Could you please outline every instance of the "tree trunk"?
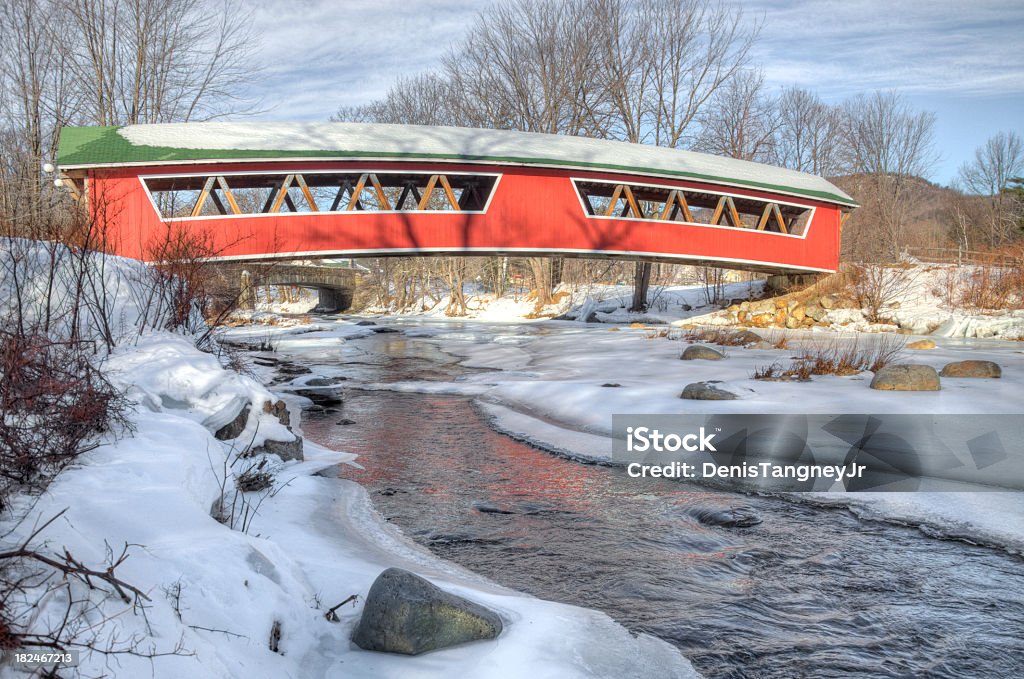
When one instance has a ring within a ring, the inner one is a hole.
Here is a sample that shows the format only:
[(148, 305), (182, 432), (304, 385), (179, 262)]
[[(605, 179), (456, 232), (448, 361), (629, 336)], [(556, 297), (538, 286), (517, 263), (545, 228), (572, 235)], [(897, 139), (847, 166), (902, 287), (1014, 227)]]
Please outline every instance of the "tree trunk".
[(652, 263), (638, 261), (635, 265), (635, 271), (633, 293), (633, 302), (630, 311), (639, 312), (647, 311), (647, 298), (650, 284), (652, 267)]
[(551, 267), (547, 258), (537, 257), (530, 257), (528, 260), (533, 280), (533, 285), (536, 295), (536, 304), (538, 308), (551, 303)]

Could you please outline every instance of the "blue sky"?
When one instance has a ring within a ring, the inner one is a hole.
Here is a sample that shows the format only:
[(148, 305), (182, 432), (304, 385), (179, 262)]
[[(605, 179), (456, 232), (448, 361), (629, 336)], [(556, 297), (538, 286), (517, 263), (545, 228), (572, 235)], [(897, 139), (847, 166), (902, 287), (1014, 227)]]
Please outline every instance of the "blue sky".
[[(917, 1), (903, 0), (725, 0), (743, 10), (748, 19), (763, 21), (762, 33), (753, 55), (773, 89), (795, 84), (815, 90), (828, 102), (838, 102), (851, 95), (878, 89), (897, 89), (918, 108), (936, 113), (936, 144), (942, 159), (930, 178), (942, 184), (953, 180), (959, 165), (973, 156), (974, 149), (999, 130), (1013, 130), (1024, 135), (1024, 6), (1020, 0)], [(374, 1), (298, 0), (288, 4), (257, 0), (254, 26), (263, 41), (258, 55), (264, 71), (253, 81), (252, 90), (267, 109), (259, 118), (281, 120), (324, 120), (341, 105), (362, 103), (382, 95), (397, 75), (432, 69), (453, 42), (458, 41), (486, 0)]]

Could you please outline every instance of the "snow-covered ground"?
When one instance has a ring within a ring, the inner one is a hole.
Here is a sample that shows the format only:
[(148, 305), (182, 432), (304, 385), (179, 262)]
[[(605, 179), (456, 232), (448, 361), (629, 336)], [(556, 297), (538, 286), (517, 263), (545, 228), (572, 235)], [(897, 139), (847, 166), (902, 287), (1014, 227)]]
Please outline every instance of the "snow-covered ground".
[[(531, 296), (520, 291), (497, 297), (472, 285), (466, 285), (467, 312), (463, 318), (495, 323), (519, 323), (556, 318), (608, 323), (665, 323), (703, 325), (737, 325), (736, 313), (721, 309), (734, 300), (759, 299), (765, 295), (764, 281), (723, 283), (717, 290), (700, 285), (674, 285), (652, 286), (648, 297), (650, 309), (643, 313), (627, 311), (632, 302), (632, 286), (625, 284), (560, 285), (555, 292), (555, 302), (539, 309)], [(945, 337), (1024, 339), (1024, 309), (980, 309), (950, 302), (957, 300), (979, 270), (979, 266), (928, 265), (918, 264), (888, 270), (877, 285), (885, 290), (880, 322), (869, 322), (866, 309), (848, 308), (828, 309), (815, 331), (864, 332), (907, 332)], [(305, 313), (316, 305), (315, 296), (308, 292), (298, 294), (297, 301), (286, 302), (274, 296), (258, 301), (256, 322), (265, 322), (276, 313), (290, 314)], [(448, 297), (437, 300), (420, 299), (414, 306), (418, 311), (401, 310), (402, 315), (426, 318), (447, 318)], [(398, 310), (372, 307), (364, 312), (371, 315), (390, 315)], [(814, 288), (805, 292), (813, 296)]]

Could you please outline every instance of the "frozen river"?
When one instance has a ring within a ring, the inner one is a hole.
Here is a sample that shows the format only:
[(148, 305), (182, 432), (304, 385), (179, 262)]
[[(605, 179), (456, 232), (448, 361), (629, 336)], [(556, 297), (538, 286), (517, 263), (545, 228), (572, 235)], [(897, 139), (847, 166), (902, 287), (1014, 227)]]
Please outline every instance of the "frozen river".
[[(456, 386), (487, 383), (487, 372), (465, 368), (447, 349), (457, 343), (464, 358), (467, 345), (515, 346), (537, 334), (558, 335), (558, 326), (510, 326), (471, 330), (452, 325), (422, 327), (404, 324), (407, 334), (379, 334), (347, 341), (339, 352), (299, 351), (303, 335), (282, 344), (280, 357), (312, 368), (315, 373), (346, 377), (345, 400), (341, 410), (307, 414), (302, 424), (309, 439), (358, 454), (364, 470), (345, 473), (366, 486), (381, 514), (435, 553), (508, 586), (545, 598), (600, 609), (631, 629), (648, 632), (675, 644), (706, 677), (1017, 677), (1024, 673), (1024, 560), (1005, 551), (931, 537), (914, 528), (866, 520), (845, 509), (828, 509), (780, 499), (711, 491), (671, 481), (629, 478), (622, 469), (578, 463), (547, 453), (492, 431), (470, 394)], [(720, 525), (737, 516), (741, 525)]]

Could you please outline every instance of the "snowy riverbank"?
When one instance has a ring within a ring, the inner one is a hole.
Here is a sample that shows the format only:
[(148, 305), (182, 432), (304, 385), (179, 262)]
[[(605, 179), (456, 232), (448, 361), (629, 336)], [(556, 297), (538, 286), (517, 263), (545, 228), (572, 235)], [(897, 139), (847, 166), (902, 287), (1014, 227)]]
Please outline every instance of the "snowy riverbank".
[[(601, 613), (539, 600), (504, 589), (430, 555), (383, 522), (360, 485), (317, 473), (354, 458), (307, 443), (305, 461), (283, 463), (269, 456), (275, 476), (275, 493), (266, 497), (245, 532), (216, 521), (210, 513), (225, 489), (222, 482), (233, 451), (230, 443), (216, 440), (210, 431), (240, 402), (275, 398), (254, 380), (224, 369), (212, 355), (196, 350), (187, 337), (154, 333), (115, 351), (105, 369), (137, 404), (131, 418), (136, 433), (100, 447), (63, 472), (34, 505), (19, 507), (25, 518), (9, 539), (16, 540), (45, 518), (67, 510), (44, 534), (48, 543), (90, 563), (103, 564), (106, 544), (116, 550), (128, 543), (130, 556), (117, 573), (149, 596), (145, 615), (109, 600), (104, 611), (110, 618), (101, 628), (104, 641), (138, 638), (142, 653), (178, 653), (152, 658), (95, 654), (83, 658), (83, 673), (127, 677), (304, 677), (350, 676), (597, 677), (696, 676), (688, 662), (669, 645), (651, 637), (635, 637)], [(505, 632), (495, 641), (469, 644), (413, 658), (361, 651), (348, 640), (362, 604), (342, 606), (334, 623), (325, 620), (324, 610), (354, 594), (364, 597), (376, 575), (391, 565), (410, 569), (457, 593), (494, 609), (506, 620)], [(268, 647), (275, 627), (280, 633), (277, 653)]]

